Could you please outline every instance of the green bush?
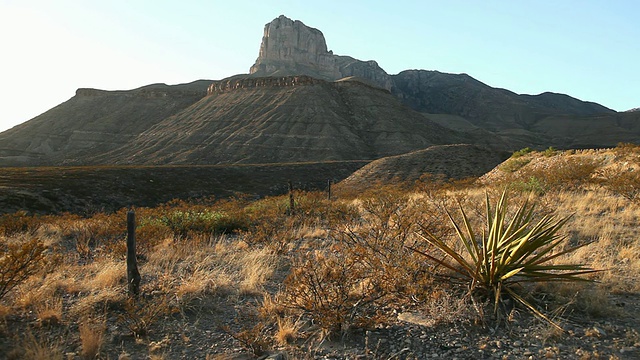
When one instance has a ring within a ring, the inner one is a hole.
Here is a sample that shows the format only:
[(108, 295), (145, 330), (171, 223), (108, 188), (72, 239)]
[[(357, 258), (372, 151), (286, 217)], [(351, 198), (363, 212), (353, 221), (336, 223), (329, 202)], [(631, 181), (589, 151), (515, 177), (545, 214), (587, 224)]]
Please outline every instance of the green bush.
[(548, 157), (550, 157), (554, 156), (558, 154), (558, 150), (551, 146), (550, 147), (546, 149), (546, 150), (542, 152), (543, 156)]
[(526, 147), (524, 148), (514, 152), (511, 156), (511, 158), (518, 158), (530, 153), (532, 153), (534, 150), (529, 147)]
[(513, 182), (511, 188), (521, 192), (529, 193), (533, 193), (537, 195), (543, 195), (548, 189), (547, 185), (539, 178), (535, 176), (531, 176), (526, 180), (520, 180)]
[(207, 233), (227, 233), (246, 228), (246, 222), (241, 218), (230, 216), (223, 212), (206, 209), (196, 208), (190, 209), (177, 209), (168, 211), (156, 218), (145, 219), (139, 226), (141, 228), (160, 225), (165, 226), (178, 235), (186, 236), (188, 232)]
[(500, 165), (499, 169), (504, 172), (509, 173), (513, 173), (519, 170), (529, 163), (532, 160), (528, 158), (526, 159), (519, 158), (515, 157), (517, 158), (511, 158), (506, 161), (502, 164)]

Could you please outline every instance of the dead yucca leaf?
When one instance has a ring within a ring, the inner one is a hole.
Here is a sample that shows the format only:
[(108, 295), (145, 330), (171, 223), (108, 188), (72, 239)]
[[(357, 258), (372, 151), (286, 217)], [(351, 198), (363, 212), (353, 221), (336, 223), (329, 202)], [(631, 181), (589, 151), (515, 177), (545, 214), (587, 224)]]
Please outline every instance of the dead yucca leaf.
[(451, 277), (457, 280), (470, 281), (472, 288), (480, 288), (494, 299), (494, 311), (497, 315), (503, 289), (511, 297), (539, 316), (552, 323), (552, 321), (514, 291), (513, 285), (525, 282), (573, 281), (590, 281), (580, 275), (597, 272), (583, 264), (556, 264), (551, 261), (561, 256), (574, 251), (588, 243), (557, 251), (561, 242), (566, 238), (558, 233), (571, 217), (557, 219), (551, 215), (544, 216), (538, 221), (534, 220), (534, 206), (526, 202), (520, 206), (512, 217), (508, 220), (508, 209), (507, 192), (504, 191), (493, 209), (486, 194), (486, 228), (482, 229), (482, 236), (477, 236), (467, 215), (461, 205), (462, 224), (458, 223), (447, 209), (447, 214), (463, 246), (461, 251), (456, 250), (455, 245), (451, 245), (443, 238), (433, 234), (425, 227), (420, 234), (423, 239), (446, 255), (443, 259), (411, 247), (411, 249), (454, 272)]

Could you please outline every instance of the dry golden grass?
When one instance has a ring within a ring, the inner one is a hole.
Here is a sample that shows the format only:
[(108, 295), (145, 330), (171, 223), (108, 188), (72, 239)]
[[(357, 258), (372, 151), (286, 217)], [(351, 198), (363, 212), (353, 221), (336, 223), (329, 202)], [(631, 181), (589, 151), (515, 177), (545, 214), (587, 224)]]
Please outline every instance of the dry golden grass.
[(176, 296), (180, 299), (186, 300), (209, 294), (220, 294), (231, 285), (232, 281), (229, 275), (220, 269), (208, 269), (204, 267), (195, 269), (192, 273), (186, 274), (175, 288)]
[(61, 348), (61, 344), (57, 341), (52, 341), (36, 337), (32, 332), (27, 332), (22, 340), (7, 356), (8, 359), (18, 359), (41, 360), (63, 360), (63, 352)]
[(266, 292), (263, 296), (263, 300), (259, 308), (258, 307), (258, 312), (261, 318), (266, 321), (273, 322), (277, 321), (277, 319), (284, 316), (287, 312), (287, 308), (283, 304), (282, 293), (279, 293), (273, 296)]
[(33, 277), (17, 288), (14, 300), (14, 305), (19, 308), (26, 309), (33, 307), (41, 307), (48, 299), (53, 298), (56, 291), (55, 284), (49, 283), (44, 279)]
[(93, 359), (97, 357), (104, 342), (104, 333), (106, 328), (105, 324), (105, 320), (95, 320), (87, 318), (79, 324), (79, 333), (82, 349), (81, 354), (84, 359)]
[(54, 297), (36, 305), (35, 308), (35, 312), (38, 320), (41, 325), (46, 327), (59, 325), (62, 324), (63, 312), (63, 303), (62, 298), (58, 297)]
[(273, 272), (277, 263), (277, 258), (271, 251), (265, 248), (251, 248), (243, 241), (230, 241), (224, 238), (213, 238), (205, 241), (201, 239), (198, 246), (194, 247), (191, 242), (185, 241), (166, 240), (155, 248), (149, 255), (149, 262), (141, 267), (142, 273), (158, 274), (158, 287), (167, 293), (176, 294), (180, 300), (188, 300), (206, 295), (221, 295), (233, 293), (246, 294), (260, 294), (262, 286)]
[(277, 317), (277, 329), (274, 338), (277, 344), (281, 346), (285, 346), (290, 343), (296, 340), (299, 336), (299, 332), (302, 326), (301, 322), (299, 320), (295, 320), (290, 317), (284, 318)]
[(328, 232), (326, 228), (318, 227), (320, 226), (303, 225), (295, 230), (294, 237), (298, 239), (311, 239), (326, 238)]
[(92, 292), (85, 294), (76, 301), (71, 307), (69, 311), (69, 315), (74, 318), (89, 317), (93, 316), (98, 312), (103, 311), (104, 308), (110, 305), (117, 304), (122, 304), (126, 300), (127, 296), (123, 289), (107, 288), (103, 289), (97, 289)]
[(95, 276), (87, 281), (85, 288), (88, 290), (103, 288), (115, 287), (124, 283), (126, 283), (126, 264), (121, 261), (117, 262), (113, 260), (107, 259), (108, 260), (93, 263), (91, 266), (92, 270), (96, 270)]
[(234, 260), (234, 264), (240, 271), (240, 292), (243, 294), (260, 294), (262, 291), (262, 287), (266, 281), (268, 279), (273, 275), (277, 261), (277, 257), (268, 249), (264, 248), (264, 249), (255, 250), (237, 257)]
[(575, 214), (566, 227), (566, 231), (570, 234), (569, 241), (575, 243), (594, 241), (590, 245), (581, 249), (567, 258), (561, 260), (586, 263), (595, 268), (607, 270), (597, 275), (597, 279), (612, 292), (636, 292), (640, 290), (640, 207), (637, 203), (600, 189), (595, 189), (588, 192), (562, 192), (556, 195), (556, 211), (560, 214)]
[[(274, 279), (295, 271), (302, 282), (308, 275), (300, 267), (317, 270), (315, 277), (330, 285), (326, 298), (340, 305), (336, 292), (349, 304), (349, 314), (363, 317), (346, 325), (367, 326), (379, 321), (375, 312), (399, 308), (417, 299), (422, 302), (417, 310), (433, 325), (467, 319), (478, 313), (468, 299), (446, 286), (437, 287), (429, 281), (432, 268), (401, 250), (419, 240), (415, 235), (417, 223), (443, 235), (455, 239), (444, 210), (449, 209), (456, 218), (458, 202), (468, 209), (472, 224), (479, 227), (484, 223), (484, 200), (487, 193), (494, 201), (503, 189), (502, 184), (413, 190), (385, 189), (359, 194), (357, 198), (337, 198), (328, 205), (312, 196), (300, 201), (299, 213), (288, 217), (283, 210), (284, 197), (237, 204), (239, 217), (246, 215), (251, 220), (248, 230), (218, 237), (211, 232), (182, 229), (180, 233), (150, 233), (143, 251), (146, 261), (139, 264), (143, 280), (142, 292), (149, 308), (171, 311), (184, 305), (197, 310), (202, 303), (216, 303), (219, 296), (227, 300), (264, 298), (257, 311), (267, 326), (269, 340), (285, 347), (304, 335), (300, 325), (314, 316), (309, 313), (318, 309), (288, 300), (306, 310), (297, 312), (286, 306), (287, 288), (273, 294)], [(29, 232), (28, 236), (36, 237), (50, 248), (51, 253), (63, 257), (59, 265), (49, 267), (18, 286), (5, 298), (7, 306), (0, 306), (0, 321), (7, 314), (22, 316), (32, 311), (42, 324), (68, 326), (74, 340), (80, 339), (83, 358), (117, 357), (112, 344), (104, 343), (104, 322), (85, 322), (89, 318), (118, 317), (127, 311), (126, 268), (121, 256), (114, 256), (114, 238), (122, 246), (120, 215), (98, 214), (90, 219), (68, 216), (52, 217)], [(640, 204), (595, 183), (564, 189), (555, 188), (536, 195), (515, 191), (513, 207), (528, 199), (539, 202), (539, 215), (552, 214), (562, 217), (573, 214), (563, 231), (567, 235), (566, 246), (593, 242), (575, 252), (556, 259), (560, 263), (581, 263), (604, 271), (590, 276), (600, 282), (589, 286), (556, 284), (537, 289), (553, 296), (563, 311), (578, 311), (594, 316), (616, 316), (616, 307), (609, 302), (610, 293), (640, 292)], [(28, 347), (32, 358), (55, 358), (61, 356), (60, 344), (51, 336), (41, 339), (31, 335), (15, 352), (15, 358), (24, 358)], [(136, 306), (130, 312), (129, 326), (156, 331), (143, 317), (142, 310)], [(169, 210), (163, 209), (141, 209), (139, 219), (150, 219)], [(307, 262), (291, 260), (303, 255), (318, 254)], [(544, 338), (556, 336), (551, 328), (539, 330)], [(150, 358), (164, 358), (160, 351), (150, 351)], [(318, 260), (329, 257), (333, 260), (323, 267)], [(162, 317), (154, 313), (147, 316), (156, 322)], [(347, 231), (357, 235), (358, 239), (344, 237)], [(188, 210), (188, 204), (181, 204), (181, 209)], [(80, 324), (78, 330), (68, 324)]]

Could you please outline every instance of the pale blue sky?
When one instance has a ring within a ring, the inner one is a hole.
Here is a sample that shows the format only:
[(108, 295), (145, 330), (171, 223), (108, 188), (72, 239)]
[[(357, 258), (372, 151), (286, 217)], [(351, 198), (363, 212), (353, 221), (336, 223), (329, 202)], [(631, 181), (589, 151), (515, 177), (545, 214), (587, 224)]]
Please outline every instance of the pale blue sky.
[(173, 84), (202, 79), (219, 79), (247, 71), (256, 59), (265, 23), (282, 14), (319, 29), (324, 33), (329, 48), (339, 55), (349, 55), (362, 60), (375, 60), (391, 75), (406, 69), (423, 69), (454, 73), (466, 73), (490, 86), (508, 89), (518, 93), (536, 94), (546, 91), (564, 93), (620, 111), (640, 106), (640, 1), (555, 0), (467, 1), (277, 1), (161, 1), (110, 0), (101, 1), (60, 0), (56, 1), (0, 0), (0, 131), (30, 119), (73, 96), (77, 88), (128, 89), (159, 82)]

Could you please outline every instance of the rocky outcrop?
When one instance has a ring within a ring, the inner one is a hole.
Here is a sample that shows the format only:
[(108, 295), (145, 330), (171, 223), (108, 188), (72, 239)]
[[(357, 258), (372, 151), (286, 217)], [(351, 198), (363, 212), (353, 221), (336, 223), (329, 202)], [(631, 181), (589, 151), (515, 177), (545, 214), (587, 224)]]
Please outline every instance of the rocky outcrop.
[(366, 80), (370, 83), (381, 87), (387, 90), (392, 90), (393, 82), (390, 76), (379, 66), (377, 62), (372, 60), (368, 61), (361, 61), (348, 56), (336, 56), (336, 64), (338, 65), (340, 73), (342, 77), (352, 77), (350, 76), (361, 78)]
[(390, 90), (392, 85), (389, 75), (374, 61), (362, 61), (346, 56), (334, 55), (332, 51), (328, 50), (324, 36), (320, 30), (309, 27), (300, 21), (290, 19), (282, 15), (265, 25), (264, 32), (258, 58), (255, 63), (250, 69), (250, 74), (257, 76), (307, 75), (331, 81), (346, 77), (354, 76), (362, 78), (377, 86)]
[(267, 75), (282, 72), (289, 72), (296, 69), (305, 70), (310, 70), (311, 75), (319, 75), (324, 78), (335, 79), (340, 77), (333, 53), (327, 50), (327, 46), (322, 32), (314, 28), (308, 27), (300, 21), (294, 21), (282, 15), (265, 25), (264, 32), (258, 58), (255, 63), (250, 69), (251, 74)]
[[(462, 117), (475, 127), (505, 135), (505, 140), (517, 139), (513, 146), (548, 146), (549, 137), (541, 134), (536, 128), (540, 121), (551, 116), (567, 115), (583, 117), (604, 114), (612, 115), (616, 113), (598, 104), (578, 100), (566, 95), (547, 92), (537, 95), (520, 95), (504, 89), (493, 88), (465, 74), (452, 74), (423, 70), (408, 70), (395, 75), (389, 75), (374, 61), (363, 61), (347, 56), (336, 55), (327, 49), (326, 41), (321, 31), (307, 26), (299, 21), (281, 16), (266, 24), (258, 58), (250, 70), (252, 76), (268, 76), (305, 75), (330, 81), (346, 78), (358, 79), (368, 84), (389, 90), (406, 105), (420, 112), (434, 114), (446, 114)], [(574, 142), (567, 139), (556, 139), (553, 146)], [(239, 83), (234, 83), (229, 86), (244, 86)], [(214, 84), (214, 86), (227, 86), (223, 84)]]
[(296, 86), (311, 85), (323, 82), (322, 80), (317, 79), (304, 75), (298, 76), (271, 77), (251, 78), (239, 78), (217, 81), (213, 82), (209, 87), (207, 91), (207, 95), (220, 94), (230, 91), (241, 89), (244, 89), (260, 87), (281, 87)]

